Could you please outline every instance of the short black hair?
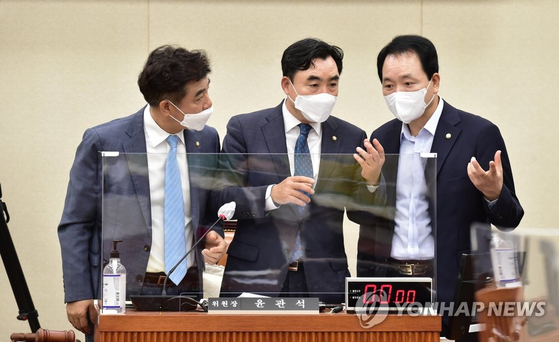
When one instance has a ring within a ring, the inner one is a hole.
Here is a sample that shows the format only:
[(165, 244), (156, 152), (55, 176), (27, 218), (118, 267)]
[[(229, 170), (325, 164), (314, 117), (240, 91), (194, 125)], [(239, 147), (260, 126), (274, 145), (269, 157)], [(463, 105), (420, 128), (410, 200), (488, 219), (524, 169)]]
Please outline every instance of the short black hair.
[(191, 81), (198, 81), (204, 78), (211, 72), (209, 60), (205, 52), (201, 50), (197, 50), (189, 51), (183, 48), (169, 45), (164, 45), (157, 48), (151, 52), (147, 60), (143, 69), (138, 78), (138, 85), (145, 99), (150, 106), (157, 107), (162, 100), (169, 99), (178, 104), (186, 94), (186, 84)]
[(435, 73), (438, 73), (439, 69), (437, 52), (435, 46), (429, 39), (416, 35), (402, 35), (396, 37), (380, 51), (377, 60), (377, 67), (379, 79), (382, 83), (382, 70), (385, 60), (388, 55), (400, 55), (409, 52), (414, 52), (418, 57), (422, 65), (424, 71), (430, 80)]
[(307, 38), (296, 42), (289, 46), (284, 52), (281, 61), (283, 76), (287, 76), (291, 81), (297, 71), (306, 70), (310, 68), (313, 63), (312, 61), (317, 58), (326, 59), (330, 56), (333, 58), (337, 66), (338, 72), (340, 75), (342, 72), (343, 64), (342, 62), (344, 54), (342, 49), (337, 46), (329, 44), (316, 38)]

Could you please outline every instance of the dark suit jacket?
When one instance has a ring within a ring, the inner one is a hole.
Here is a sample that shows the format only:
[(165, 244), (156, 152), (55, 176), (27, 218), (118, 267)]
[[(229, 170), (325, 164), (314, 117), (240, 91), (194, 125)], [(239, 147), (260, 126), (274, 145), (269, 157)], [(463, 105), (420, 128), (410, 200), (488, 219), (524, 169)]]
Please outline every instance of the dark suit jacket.
[[(436, 241), (437, 301), (452, 302), (461, 254), (471, 252), (470, 227), (473, 222), (491, 223), (501, 228), (514, 228), (518, 225), (523, 215), (523, 210), (516, 196), (511, 168), (504, 141), (497, 126), (485, 119), (462, 111), (445, 102), (436, 131), (431, 151), (437, 153), (436, 172)], [(386, 264), (390, 255), (394, 230), (394, 223), (390, 214), (383, 218), (377, 217), (373, 224), (362, 226), (358, 250), (358, 276), (384, 276), (387, 270), (379, 264)], [(482, 167), (487, 170), (496, 150), (501, 150), (504, 178), (504, 182), (501, 194), (498, 200), (490, 210), (481, 192), (477, 190), (467, 175), (467, 164), (474, 155)], [(400, 149), (401, 120), (392, 120), (379, 128), (372, 133), (371, 139), (376, 138), (383, 146), (387, 154), (398, 154)], [(387, 187), (387, 208), (394, 208), (396, 195), (397, 158), (387, 158), (383, 171)]]
[[(362, 189), (364, 201), (373, 197), (361, 182), (359, 165), (352, 156), (357, 146), (362, 146), (366, 136), (364, 131), (340, 119), (332, 117), (322, 124), (321, 162), (314, 194), (311, 198), (311, 203), (301, 215), (296, 205), (284, 205), (270, 212), (265, 212), (265, 193), (268, 185), (281, 183), (290, 174), (281, 104), (277, 107), (232, 117), (227, 126), (227, 133), (223, 143), (222, 157), (227, 159), (227, 168), (233, 170), (236, 186), (227, 187), (218, 192), (216, 205), (233, 200), (237, 202), (236, 217), (238, 221), (234, 238), (228, 249), (228, 258), (222, 285), (222, 295), (251, 292), (275, 295), (281, 290), (286, 278), (289, 256), (299, 228), (304, 246), (304, 267), (309, 293), (327, 302), (343, 302), (344, 280), (349, 274), (346, 255), (344, 248), (342, 224), (345, 207), (351, 206), (355, 198), (355, 189)], [(346, 154), (341, 156), (328, 154)]]
[[(124, 240), (118, 245), (121, 261), (127, 270), (127, 296), (140, 293), (152, 243), (151, 230), (151, 209), (143, 113), (143, 108), (135, 114), (100, 125), (87, 130), (77, 150), (75, 160), (71, 170), (64, 210), (58, 231), (62, 254), (65, 298), (66, 302), (100, 297), (100, 277), (104, 264), (108, 261), (112, 240)], [(215, 153), (219, 152), (219, 138), (215, 129), (206, 126), (202, 132), (184, 131), (189, 169), (192, 224), (196, 237), (200, 235), (200, 227), (203, 222), (209, 190), (209, 186), (203, 186), (208, 179), (207, 175), (215, 166)], [(100, 151), (117, 151), (125, 154), (118, 157), (102, 157)], [(201, 271), (204, 264), (199, 248), (196, 259)], [(212, 153), (208, 158), (197, 153)]]

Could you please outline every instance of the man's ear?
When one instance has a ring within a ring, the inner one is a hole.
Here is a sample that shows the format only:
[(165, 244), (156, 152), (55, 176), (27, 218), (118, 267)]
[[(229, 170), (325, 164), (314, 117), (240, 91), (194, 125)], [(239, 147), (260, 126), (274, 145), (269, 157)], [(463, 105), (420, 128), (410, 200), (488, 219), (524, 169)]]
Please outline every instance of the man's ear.
[(289, 79), (287, 76), (283, 76), (281, 80), (281, 86), (284, 92), (284, 94), (289, 95), (289, 89), (291, 86), (291, 84)]
[(432, 82), (433, 90), (435, 94), (438, 94), (439, 89), (440, 85), (440, 74), (438, 73), (434, 73), (432, 77)]
[(171, 105), (168, 100), (163, 100), (159, 102), (159, 106), (158, 107), (160, 112), (165, 115), (167, 116), (170, 115), (170, 107)]

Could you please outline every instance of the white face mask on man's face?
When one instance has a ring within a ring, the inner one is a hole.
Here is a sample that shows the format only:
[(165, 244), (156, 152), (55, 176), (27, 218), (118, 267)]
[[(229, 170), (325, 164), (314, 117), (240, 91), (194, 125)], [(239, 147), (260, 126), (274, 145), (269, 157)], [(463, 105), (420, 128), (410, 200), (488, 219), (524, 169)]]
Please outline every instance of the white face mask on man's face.
[(321, 123), (327, 120), (333, 110), (337, 97), (326, 93), (322, 93), (314, 95), (299, 95), (290, 79), (289, 81), (297, 96), (294, 101), (288, 94), (288, 98), (294, 103), (296, 109), (300, 110), (305, 119), (311, 122)]
[(435, 93), (427, 105), (424, 101), (424, 98), (431, 83), (431, 79), (427, 87), (417, 91), (407, 92), (395, 92), (384, 97), (389, 108), (397, 119), (407, 124), (417, 119), (422, 116), (425, 110), (434, 99)]
[(203, 130), (213, 111), (213, 105), (205, 110), (199, 113), (195, 114), (186, 114), (172, 102), (168, 100), (172, 105), (184, 115), (183, 121), (180, 121), (171, 115), (169, 116), (179, 123), (184, 127), (188, 128), (190, 130), (199, 131)]

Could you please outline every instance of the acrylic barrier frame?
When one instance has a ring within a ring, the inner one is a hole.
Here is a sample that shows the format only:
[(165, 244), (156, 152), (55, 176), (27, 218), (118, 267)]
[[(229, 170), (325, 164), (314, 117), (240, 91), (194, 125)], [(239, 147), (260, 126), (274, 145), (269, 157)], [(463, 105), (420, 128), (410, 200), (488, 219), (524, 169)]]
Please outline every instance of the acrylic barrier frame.
[[(284, 204), (273, 210), (274, 202), (265, 200), (270, 185), (278, 184), (291, 175), (290, 162), (295, 155), (281, 154), (179, 154), (178, 158), (187, 159), (187, 172), (181, 170), (183, 179), (189, 179), (191, 241), (196, 241), (217, 218), (217, 211), (222, 204), (236, 200), (236, 232), (228, 250), (227, 263), (221, 286), (221, 296), (237, 296), (243, 293), (254, 293), (273, 297), (286, 295), (282, 289), (289, 271), (290, 255), (298, 233), (304, 243), (302, 260), (308, 291), (290, 296), (317, 297), (324, 303), (343, 303), (346, 277), (388, 277), (406, 267), (393, 263), (391, 252), (396, 216), (401, 213), (396, 206), (398, 165), (420, 165), (408, 182), (400, 184), (398, 190), (404, 193), (414, 191), (423, 198), (422, 205), (410, 209), (427, 224), (417, 233), (410, 233), (405, 238), (425, 243), (433, 248), (431, 257), (421, 255), (418, 248), (408, 247), (420, 259), (430, 259), (433, 281), (431, 291), (436, 302), (436, 206), (436, 154), (386, 155), (379, 187), (372, 192), (361, 176), (361, 168), (352, 154), (324, 154), (312, 157), (314, 165), (319, 160), (320, 166), (314, 173), (313, 193), (311, 203), (301, 210), (295, 204)], [(146, 267), (154, 246), (152, 242), (152, 206), (161, 212), (161, 200), (152, 202), (149, 187), (164, 184), (162, 179), (150, 180), (148, 163), (164, 165), (167, 154), (123, 153), (102, 152), (103, 167), (102, 266), (108, 263), (113, 240), (123, 240), (118, 246), (121, 260), (127, 271), (127, 296), (143, 294), (160, 294), (161, 287), (144, 285)], [(189, 259), (189, 264), (203, 270), (201, 251), (204, 247), (202, 242)], [(184, 290), (169, 283), (170, 294), (180, 294)], [(187, 293), (200, 299), (202, 295), (201, 288)], [(345, 247), (345, 240), (355, 242)], [(407, 269), (415, 269), (413, 264)]]

